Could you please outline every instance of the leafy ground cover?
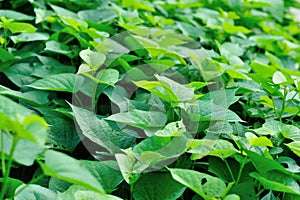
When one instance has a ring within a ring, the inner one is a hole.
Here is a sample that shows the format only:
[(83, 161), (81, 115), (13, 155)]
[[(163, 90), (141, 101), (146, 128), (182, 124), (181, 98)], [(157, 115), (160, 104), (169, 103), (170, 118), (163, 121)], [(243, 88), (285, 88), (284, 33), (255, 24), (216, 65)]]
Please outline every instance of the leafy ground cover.
[(300, 3), (295, 0), (181, 0), (151, 1), (129, 0), (116, 1), (100, 0), (72, 0), (68, 1), (52, 0), (10, 0), (0, 2), (0, 148), (1, 155), (0, 199), (32, 200), (37, 199), (103, 199), (107, 200), (122, 199), (150, 200), (193, 199), (255, 200), (300, 199), (300, 128), (300, 70), (300, 25), (289, 9), (300, 9)]

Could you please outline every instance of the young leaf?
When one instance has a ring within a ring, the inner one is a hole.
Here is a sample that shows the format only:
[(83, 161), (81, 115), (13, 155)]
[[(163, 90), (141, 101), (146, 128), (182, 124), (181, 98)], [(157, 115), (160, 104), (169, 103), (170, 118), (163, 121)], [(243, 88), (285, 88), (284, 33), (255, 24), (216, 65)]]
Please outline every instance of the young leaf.
[(279, 84), (283, 83), (287, 81), (286, 77), (281, 73), (283, 72), (277, 71), (276, 71), (273, 76), (272, 79), (272, 80), (275, 84)]
[(106, 57), (104, 54), (98, 52), (92, 51), (89, 49), (85, 49), (87, 50), (82, 50), (79, 55), (92, 69), (97, 69), (102, 66), (102, 65), (105, 61)]

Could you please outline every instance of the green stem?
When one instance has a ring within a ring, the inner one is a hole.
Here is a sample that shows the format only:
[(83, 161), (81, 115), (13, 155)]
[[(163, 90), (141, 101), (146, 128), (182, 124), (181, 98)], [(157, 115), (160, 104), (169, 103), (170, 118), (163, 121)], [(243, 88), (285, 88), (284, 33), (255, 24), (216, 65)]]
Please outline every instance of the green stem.
[(16, 146), (18, 142), (18, 137), (14, 137), (13, 139), (13, 143), (11, 148), (10, 153), (8, 157), (8, 161), (6, 171), (4, 175), (4, 180), (1, 191), (0, 198), (0, 199), (4, 199), (4, 197), (7, 191), (8, 187), (8, 180), (10, 173), (11, 168), (12, 166), (13, 156)]
[(287, 124), (295, 118), (300, 112), (300, 110), (298, 111), (297, 112), (297, 113), (293, 115), (293, 116), (289, 118), (289, 120), (284, 123)]
[(284, 88), (284, 92), (282, 106), (280, 114), (279, 113), (280, 118), (280, 122), (282, 122), (282, 116), (284, 112), (285, 108), (286, 100), (287, 92), (286, 88)]
[(2, 171), (2, 175), (4, 176), (6, 172), (5, 158), (4, 145), (4, 141), (3, 136), (4, 132), (3, 134), (2, 130), (0, 130), (1, 144), (1, 159)]
[(276, 109), (275, 102), (273, 97), (271, 94), (272, 105), (273, 103), (273, 108), (275, 115), (280, 121), (281, 123), (281, 118)]
[(133, 200), (133, 184), (131, 184), (130, 187), (130, 200)]
[(4, 40), (4, 46), (3, 44), (5, 51), (7, 47), (7, 29), (8, 28), (4, 27), (4, 38), (5, 42)]
[(224, 161), (226, 165), (226, 167), (227, 167), (231, 177), (234, 182), (236, 182), (236, 181), (233, 174), (231, 169), (226, 159), (224, 159)]
[(241, 164), (237, 178), (236, 183), (237, 185), (239, 183), (243, 169), (246, 163), (247, 159), (246, 156)]

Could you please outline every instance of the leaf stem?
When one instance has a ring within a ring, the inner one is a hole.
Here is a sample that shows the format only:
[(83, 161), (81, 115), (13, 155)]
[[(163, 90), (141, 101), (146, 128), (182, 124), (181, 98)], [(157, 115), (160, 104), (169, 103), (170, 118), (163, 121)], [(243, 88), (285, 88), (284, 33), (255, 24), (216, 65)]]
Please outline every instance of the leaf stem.
[(4, 132), (3, 134), (2, 130), (0, 130), (1, 148), (1, 161), (2, 173), (3, 177), (6, 172), (5, 158), (4, 145), (4, 141), (3, 136)]
[(4, 197), (7, 191), (8, 187), (8, 179), (10, 174), (11, 166), (12, 168), (13, 155), (19, 139), (15, 136), (14, 138), (13, 136), (13, 143), (8, 157), (8, 161), (6, 170), (4, 175), (4, 179), (1, 191), (0, 198), (0, 199), (4, 199)]
[(245, 166), (247, 159), (245, 156), (240, 166), (239, 172), (237, 177), (236, 184), (238, 184), (240, 180), (244, 166)]
[(281, 111), (279, 115), (280, 117), (280, 122), (282, 122), (282, 116), (284, 112), (285, 108), (286, 101), (287, 91), (285, 86), (284, 90), (283, 99)]
[(133, 200), (133, 184), (131, 184), (130, 187), (130, 200)]
[(229, 165), (229, 164), (225, 158), (224, 161), (228, 170), (233, 181), (236, 182), (235, 178), (231, 169)]

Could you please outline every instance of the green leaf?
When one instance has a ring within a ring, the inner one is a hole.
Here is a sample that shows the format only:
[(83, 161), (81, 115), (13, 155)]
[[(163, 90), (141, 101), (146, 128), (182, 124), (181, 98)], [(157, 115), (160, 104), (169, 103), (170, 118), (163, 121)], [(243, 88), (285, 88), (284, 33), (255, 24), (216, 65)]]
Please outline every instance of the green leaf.
[(271, 141), (271, 140), (264, 136), (259, 136), (261, 137), (251, 139), (250, 141), (250, 145), (253, 146), (266, 146), (273, 147), (273, 145)]
[(107, 120), (114, 121), (137, 127), (148, 127), (159, 128), (165, 125), (167, 119), (165, 113), (157, 111), (146, 111), (134, 109), (133, 109), (128, 112), (119, 113), (108, 116), (110, 117), (104, 118)]
[(191, 159), (194, 160), (199, 159), (208, 155), (215, 156), (222, 158), (226, 158), (238, 152), (237, 151), (234, 147), (233, 144), (225, 140), (216, 140), (202, 139), (200, 140), (196, 139), (192, 139), (194, 140), (190, 140), (188, 145), (189, 147), (188, 153), (192, 153)]
[[(6, 193), (6, 196), (14, 196), (14, 194), (16, 190), (20, 185), (24, 184), (23, 182), (17, 179), (11, 178), (9, 178), (5, 181), (7, 181), (8, 189)], [(1, 188), (3, 183), (4, 179), (5, 178), (0, 178), (0, 184)]]
[(174, 169), (169, 169), (172, 175), (173, 179), (184, 185), (192, 190), (198, 194), (205, 199), (211, 199), (214, 197), (221, 197), (226, 188), (226, 184), (220, 179), (209, 175), (207, 174), (198, 172), (193, 170), (184, 169), (180, 169), (172, 168)]
[(23, 13), (12, 10), (4, 9), (6, 10), (2, 9), (4, 10), (0, 10), (0, 16), (7, 18), (13, 19), (21, 21), (33, 20), (35, 18), (32, 16), (30, 16)]
[(14, 197), (15, 200), (22, 200), (26, 199), (37, 200), (44, 199), (46, 200), (55, 199), (57, 198), (57, 194), (53, 191), (39, 185), (31, 184), (27, 185), (22, 185), (18, 188), (16, 192), (17, 192), (20, 190), (22, 190), (19, 194)]
[(73, 111), (74, 115), (74, 117), (81, 130), (83, 135), (84, 135), (92, 141), (104, 148), (109, 152), (112, 153), (116, 153), (120, 151), (118, 146), (111, 141), (113, 141), (111, 137), (115, 131), (109, 125), (105, 120), (97, 118), (96, 114), (92, 112), (76, 106), (72, 105), (70, 105)]
[(96, 177), (103, 187), (106, 193), (111, 193), (115, 190), (116, 190), (118, 185), (123, 181), (123, 177), (116, 161), (100, 161), (102, 162), (96, 161), (81, 161), (88, 170), (92, 173), (94, 177)]
[(289, 175), (290, 174), (292, 174), (284, 168), (284, 167), (274, 160), (272, 160), (263, 156), (261, 156), (256, 153), (250, 151), (246, 151), (247, 154), (251, 160), (254, 166), (260, 174), (264, 175), (270, 171), (275, 170), (280, 171)]
[(103, 23), (113, 19), (117, 17), (117, 16), (114, 10), (109, 8), (110, 9), (106, 9), (88, 10), (82, 10), (78, 12), (78, 14), (79, 18), (84, 20), (91, 21), (99, 23)]
[(110, 85), (114, 85), (117, 81), (118, 83), (119, 77), (119, 71), (118, 71), (114, 69), (104, 69), (100, 71), (97, 75), (98, 82), (100, 83)]
[(230, 195), (225, 196), (224, 200), (240, 200), (241, 199), (238, 195), (234, 194), (230, 194)]
[(272, 79), (272, 81), (276, 84), (281, 84), (287, 82), (287, 81), (286, 77), (281, 73), (283, 72), (277, 71), (276, 71), (273, 76)]
[[(267, 189), (277, 191), (288, 193), (295, 194), (300, 196), (300, 188), (297, 182), (291, 177), (283, 173), (275, 172), (273, 172), (273, 173), (269, 179), (266, 177), (262, 176), (258, 173), (257, 172), (253, 172), (249, 175), (252, 177), (256, 179)], [(271, 181), (270, 179), (271, 177)]]
[(135, 183), (138, 179), (140, 177), (141, 173), (147, 166), (140, 165), (140, 163), (136, 162), (136, 159), (131, 155), (120, 154), (116, 154), (115, 156), (119, 166), (121, 172), (124, 179), (127, 183), (131, 185)]
[(98, 52), (92, 51), (89, 49), (85, 49), (87, 50), (82, 50), (79, 55), (92, 69), (97, 69), (102, 66), (102, 65), (105, 61), (106, 57), (104, 54)]
[(7, 27), (13, 34), (22, 32), (33, 33), (38, 29), (32, 25), (28, 23), (18, 22), (12, 22), (8, 24)]
[(179, 156), (185, 152), (186, 150), (187, 140), (184, 136), (170, 137), (165, 137), (153, 136), (143, 140), (143, 141), (138, 144), (133, 148), (133, 152), (137, 154), (136, 156), (138, 155), (140, 161), (147, 162), (154, 166), (155, 165), (162, 161)]
[(55, 151), (51, 150), (47, 150), (45, 153), (45, 163), (39, 162), (43, 171), (45, 175), (51, 176), (59, 179), (67, 181), (71, 183), (79, 185), (87, 188), (99, 193), (104, 193), (104, 192), (103, 188), (99, 182), (87, 169), (82, 166), (81, 162), (65, 154)]
[(22, 92), (11, 90), (10, 89), (3, 86), (0, 86), (0, 94), (13, 97), (33, 105), (43, 105), (49, 102), (49, 99), (46, 97), (48, 96), (47, 93), (40, 91), (34, 91)]
[(194, 90), (193, 88), (189, 88), (170, 79), (166, 77), (155, 75), (155, 77), (159, 80), (157, 81), (148, 81), (144, 80), (140, 81), (136, 81), (133, 83), (139, 87), (140, 87), (149, 91), (150, 92), (166, 101), (176, 103), (190, 100), (194, 98)]
[(169, 173), (165, 173), (153, 172), (141, 176), (138, 181), (134, 183), (133, 188), (133, 193), (134, 199), (153, 200), (173, 200), (177, 199), (182, 195), (186, 188), (186, 187), (179, 183), (175, 181)]
[(56, 53), (65, 55), (71, 58), (73, 58), (75, 56), (68, 45), (66, 45), (66, 44), (51, 40), (51, 41), (46, 42), (46, 48), (43, 50)]
[(175, 121), (177, 122), (172, 122), (166, 125), (163, 129), (156, 132), (155, 133), (156, 136), (163, 136), (161, 137), (167, 136), (165, 137), (173, 136), (177, 136), (181, 135), (186, 131), (185, 126), (182, 121)]
[(19, 63), (12, 65), (12, 66), (4, 71), (5, 75), (16, 85), (21, 88), (25, 86), (23, 85), (30, 84), (36, 80), (38, 79), (36, 77), (32, 77), (31, 74), (33, 73), (33, 69), (30, 63)]
[(73, 185), (67, 189), (64, 193), (59, 193), (57, 196), (57, 200), (84, 200), (88, 199), (107, 200), (122, 200), (119, 197), (107, 194), (103, 194), (97, 193), (93, 191), (77, 185)]
[(70, 18), (76, 18), (74, 19), (78, 18), (76, 14), (73, 12), (67, 9), (54, 5), (50, 4), (51, 8), (59, 15)]
[(296, 141), (286, 144), (296, 155), (300, 157), (300, 141)]
[(43, 117), (47, 122), (51, 128), (50, 129), (48, 135), (48, 143), (52, 144), (58, 147), (58, 148), (62, 148), (67, 150), (71, 152), (74, 150), (80, 141), (79, 135), (74, 126), (74, 121), (72, 120), (67, 119), (62, 116), (53, 114), (54, 113), (44, 113), (44, 117)]
[(15, 59), (13, 55), (9, 52), (1, 47), (0, 48), (0, 59), (3, 63), (4, 62), (11, 60), (14, 60)]
[(252, 31), (248, 29), (243, 26), (236, 26), (230, 23), (226, 22), (225, 21), (222, 25), (224, 29), (225, 32), (228, 33), (232, 34), (240, 32), (246, 34), (250, 33)]
[(49, 38), (49, 34), (47, 33), (41, 32), (29, 33), (23, 32), (18, 35), (14, 36), (10, 36), (11, 40), (16, 44), (24, 42), (43, 41), (48, 40)]
[(0, 96), (0, 113), (2, 113), (6, 116), (13, 120), (17, 120), (22, 123), (25, 118), (26, 117), (32, 114), (32, 111), (16, 103), (8, 98), (1, 95)]
[(62, 74), (58, 74), (47, 76), (46, 78), (40, 79), (27, 86), (35, 89), (42, 90), (54, 91), (69, 92), (71, 93), (76, 92), (74, 88), (75, 81), (78, 81), (75, 79), (80, 79), (80, 76), (75, 75), (77, 74), (67, 73), (60, 73)]

